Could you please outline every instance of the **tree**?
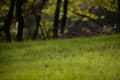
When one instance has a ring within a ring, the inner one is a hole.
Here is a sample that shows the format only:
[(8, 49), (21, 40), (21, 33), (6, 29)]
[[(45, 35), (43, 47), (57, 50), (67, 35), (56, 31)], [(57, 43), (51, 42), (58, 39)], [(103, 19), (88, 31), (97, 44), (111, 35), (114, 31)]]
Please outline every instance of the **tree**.
[(96, 20), (86, 15), (78, 13), (74, 11), (70, 11), (73, 13), (76, 15), (77, 15), (81, 17), (86, 18), (92, 21), (97, 24), (101, 27), (103, 27), (103, 24)]
[(36, 29), (32, 38), (33, 39), (35, 39), (38, 34), (38, 30), (40, 25), (41, 31), (44, 39), (45, 41), (45, 37), (44, 32), (41, 25), (40, 24), (41, 18), (42, 10), (44, 6), (47, 1), (48, 0), (42, 0), (39, 6), (33, 8), (34, 10), (36, 8), (37, 10), (37, 7), (39, 7), (39, 15), (36, 15), (36, 25), (37, 23)]
[(16, 3), (16, 15), (18, 23), (18, 27), (17, 38), (18, 41), (22, 41), (23, 30), (24, 26), (24, 20), (22, 14), (22, 6), (25, 0), (17, 0)]
[(54, 21), (53, 28), (54, 26), (53, 31), (53, 38), (58, 38), (58, 32), (59, 20), (59, 16), (61, 4), (61, 0), (57, 0), (56, 8), (55, 12)]
[[(6, 39), (7, 41), (11, 41), (11, 34), (15, 34), (18, 41), (22, 41), (22, 38), (23, 34), (26, 38), (35, 39), (37, 38), (35, 37), (39, 34), (39, 30), (41, 32), (40, 36), (45, 37), (48, 33), (50, 38), (51, 37), (53, 31), (53, 37), (57, 39), (59, 32), (58, 33), (59, 28), (60, 30), (61, 37), (63, 33), (64, 34), (65, 27), (67, 27), (68, 30), (68, 27), (72, 25), (72, 27), (76, 28), (77, 25), (80, 33), (80, 30), (82, 33), (82, 28), (83, 28), (81, 24), (85, 22), (87, 22), (89, 25), (84, 28), (86, 28), (91, 30), (95, 27), (92, 26), (98, 27), (93, 31), (100, 29), (98, 30), (101, 31), (103, 26), (107, 25), (108, 26), (113, 27), (116, 23), (116, 29), (115, 27), (116, 32), (120, 32), (120, 9), (120, 1), (118, 0), (96, 0), (98, 1), (91, 0), (9, 0), (11, 1), (4, 0), (0, 0), (0, 31), (2, 31), (4, 30)], [(14, 26), (16, 23), (16, 19), (13, 18), (14, 15), (17, 19), (18, 27), (16, 31), (16, 28)], [(14, 10), (14, 6), (16, 6), (16, 10), (15, 15), (13, 14)], [(26, 31), (25, 33), (23, 32), (24, 26), (26, 27), (24, 31)], [(4, 26), (5, 27), (1, 27), (3, 26), (3, 22), (5, 19)], [(66, 26), (66, 19), (67, 17), (67, 22), (68, 24)], [(3, 37), (4, 35), (4, 33), (2, 32), (1, 33)], [(10, 6), (6, 6), (9, 4), (10, 4)], [(10, 29), (10, 27), (11, 23), (12, 25)], [(76, 21), (78, 24), (76, 25)], [(26, 4), (25, 2), (26, 1), (27, 1)], [(25, 3), (25, 5), (23, 5), (24, 3)], [(62, 9), (61, 7), (62, 5)], [(7, 17), (6, 15), (7, 13)], [(101, 25), (101, 29), (100, 27)]]
[(116, 32), (119, 33), (120, 33), (120, 0), (117, 0), (118, 4), (118, 8), (117, 17), (118, 15), (117, 19)]
[(11, 22), (13, 18), (14, 7), (16, 3), (16, 15), (18, 23), (18, 28), (17, 39), (18, 41), (22, 41), (22, 36), (24, 24), (24, 21), (22, 15), (22, 6), (25, 0), (11, 0), (10, 3), (10, 5), (8, 13), (7, 18), (4, 24), (4, 29), (6, 37), (6, 39), (8, 42), (12, 42), (11, 41), (10, 28)]
[(10, 3), (9, 11), (7, 17), (7, 18), (4, 24), (4, 29), (6, 37), (6, 39), (9, 43), (11, 40), (10, 29), (11, 21), (13, 17), (13, 13), (15, 4), (15, 0), (11, 0)]
[(66, 22), (67, 15), (68, 7), (68, 0), (64, 0), (64, 7), (62, 20), (61, 23), (62, 21), (60, 28), (61, 26), (61, 33), (60, 31), (61, 35), (64, 35), (64, 33)]

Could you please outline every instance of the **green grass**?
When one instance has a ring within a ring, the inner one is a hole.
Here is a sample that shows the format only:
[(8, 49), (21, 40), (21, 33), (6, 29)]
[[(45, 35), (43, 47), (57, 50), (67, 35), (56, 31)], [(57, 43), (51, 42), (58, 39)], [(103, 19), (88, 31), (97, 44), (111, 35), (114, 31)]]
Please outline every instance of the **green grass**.
[(0, 80), (120, 80), (120, 34), (114, 34), (114, 35), (85, 38), (64, 39), (59, 40), (35, 41), (26, 41), (18, 43), (18, 42), (7, 43), (5, 42), (0, 42)]

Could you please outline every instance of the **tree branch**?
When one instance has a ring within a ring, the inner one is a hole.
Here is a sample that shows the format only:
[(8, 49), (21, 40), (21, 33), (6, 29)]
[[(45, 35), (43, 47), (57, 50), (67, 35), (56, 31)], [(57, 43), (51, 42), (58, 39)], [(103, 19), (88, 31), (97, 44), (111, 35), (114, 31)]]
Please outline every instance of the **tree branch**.
[(73, 11), (70, 11), (76, 15), (83, 17), (85, 17), (99, 25), (101, 27), (103, 27), (103, 24), (94, 19), (93, 19), (90, 17), (84, 14), (81, 14), (77, 12)]

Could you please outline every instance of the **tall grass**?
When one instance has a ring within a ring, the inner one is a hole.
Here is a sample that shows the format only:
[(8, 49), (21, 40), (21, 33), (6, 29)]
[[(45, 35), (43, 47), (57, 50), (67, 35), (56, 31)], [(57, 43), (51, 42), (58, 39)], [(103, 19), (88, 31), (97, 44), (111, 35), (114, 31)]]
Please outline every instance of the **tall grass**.
[(0, 43), (0, 80), (120, 80), (120, 34), (114, 34), (116, 35), (103, 36), (87, 38), (83, 38), (65, 39), (57, 40), (37, 41), (27, 41), (19, 43), (18, 42), (6, 43), (7, 42)]

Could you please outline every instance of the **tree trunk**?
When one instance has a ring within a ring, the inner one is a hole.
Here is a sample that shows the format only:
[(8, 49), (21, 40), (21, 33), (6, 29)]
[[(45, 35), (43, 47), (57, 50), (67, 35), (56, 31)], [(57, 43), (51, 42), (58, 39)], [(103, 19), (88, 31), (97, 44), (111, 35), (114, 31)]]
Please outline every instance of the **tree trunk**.
[(22, 14), (22, 6), (25, 0), (17, 0), (16, 3), (16, 15), (18, 23), (18, 27), (17, 38), (18, 41), (22, 41), (23, 30), (24, 26), (24, 20)]
[(56, 8), (55, 13), (54, 19), (53, 30), (53, 38), (58, 38), (58, 28), (59, 20), (59, 16), (61, 4), (61, 0), (57, 0)]
[(60, 28), (61, 26), (61, 33), (60, 31), (61, 35), (64, 35), (64, 32), (66, 23), (67, 13), (68, 1), (69, 0), (64, 0), (64, 9), (63, 13), (62, 22)]
[(117, 20), (116, 32), (119, 33), (120, 33), (120, 0), (118, 0), (118, 10), (117, 17), (118, 15)]
[(46, 41), (46, 35), (45, 37), (44, 31), (41, 24), (40, 25), (41, 33), (44, 41), (45, 39)]
[[(46, 3), (47, 0), (42, 0), (40, 6), (39, 5), (40, 11), (40, 15), (37, 15), (36, 18), (36, 25), (37, 23), (36, 29), (32, 38), (34, 40), (38, 34), (39, 25), (41, 28), (40, 24), (41, 18), (41, 13), (43, 12), (41, 12), (43, 8), (45, 3)], [(41, 29), (41, 32), (43, 32), (43, 29)], [(44, 32), (43, 35), (44, 36)], [(45, 39), (46, 38), (44, 38), (44, 39)]]
[(12, 18), (13, 18), (13, 13), (15, 4), (15, 0), (11, 0), (10, 2), (10, 6), (7, 18), (6, 22), (5, 20), (4, 28), (6, 39), (8, 42), (11, 42), (10, 27)]
[(38, 28), (39, 30), (41, 16), (36, 16), (36, 28), (32, 38), (32, 40), (35, 40), (37, 35), (38, 35)]

